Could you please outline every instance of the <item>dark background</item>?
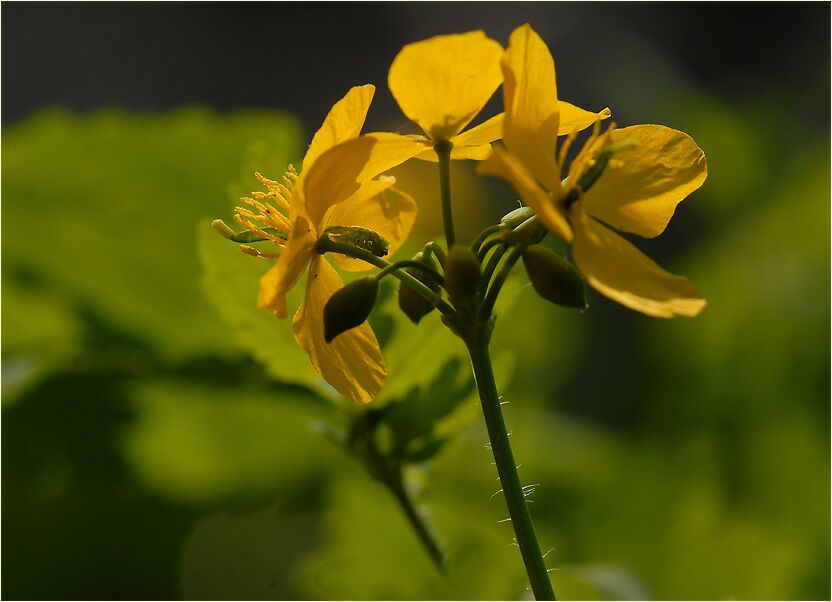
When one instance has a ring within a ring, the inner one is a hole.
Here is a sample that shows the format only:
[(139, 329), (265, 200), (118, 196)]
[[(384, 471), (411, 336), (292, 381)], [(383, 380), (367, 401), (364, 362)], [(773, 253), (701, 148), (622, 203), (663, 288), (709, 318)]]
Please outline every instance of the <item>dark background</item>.
[[(829, 6), (825, 3), (546, 3), (542, 2), (388, 3), (208, 3), (198, 6), (187, 3), (14, 3), (3, 6), (3, 123), (11, 123), (44, 106), (61, 105), (83, 111), (115, 105), (138, 111), (160, 111), (192, 103), (207, 104), (225, 110), (249, 106), (285, 110), (299, 115), (309, 131), (318, 126), (334, 97), (356, 83), (356, 72), (380, 89), (373, 115), (398, 115), (396, 108), (384, 85), (389, 62), (403, 44), (433, 35), (482, 28), (497, 40), (505, 40), (517, 25), (530, 21), (545, 40), (553, 39), (560, 87), (569, 88), (572, 98), (588, 97), (584, 72), (614, 69), (613, 57), (636, 38), (660, 48), (665, 58), (696, 84), (732, 91), (743, 87), (790, 88), (798, 101), (829, 69)], [(819, 102), (811, 109), (826, 108)]]

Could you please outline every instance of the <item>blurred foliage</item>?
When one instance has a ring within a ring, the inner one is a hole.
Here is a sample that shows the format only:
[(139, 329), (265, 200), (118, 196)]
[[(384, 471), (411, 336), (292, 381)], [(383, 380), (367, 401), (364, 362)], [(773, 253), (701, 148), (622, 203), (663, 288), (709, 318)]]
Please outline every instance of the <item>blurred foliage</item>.
[[(3, 136), (3, 266), (2, 579), (5, 598), (394, 599), (517, 599), (529, 596), (511, 530), (497, 484), (463, 349), (432, 314), (415, 327), (397, 311), (393, 282), (386, 279), (371, 321), (382, 342), (391, 377), (377, 403), (363, 409), (345, 403), (317, 376), (292, 338), (291, 325), (255, 308), (257, 280), (269, 265), (242, 254), (208, 227), (210, 217), (228, 217), (237, 198), (255, 188), (254, 170), (274, 177), (301, 154), (302, 137), (293, 118), (269, 112), (246, 112), (221, 116), (203, 109), (187, 109), (156, 117), (107, 110), (85, 116), (50, 110), (7, 129)], [(667, 74), (667, 95), (686, 102), (662, 105), (647, 93), (624, 97), (623, 113), (689, 130), (709, 155), (709, 181), (687, 202), (662, 239), (637, 243), (673, 271), (690, 276), (710, 302), (697, 320), (651, 321), (592, 294), (586, 314), (553, 307), (536, 297), (521, 270), (499, 306), (494, 344), (509, 427), (524, 483), (537, 484), (531, 510), (561, 599), (724, 598), (829, 598), (829, 391), (829, 118), (821, 131), (771, 101), (732, 102), (704, 95)], [(348, 439), (356, 424), (371, 425), (367, 441), (404, 471), (408, 488), (429, 516), (448, 556), (448, 578), (438, 575), (387, 488), (372, 477)], [(494, 216), (515, 208), (511, 195), (481, 199)], [(420, 230), (431, 231), (437, 215), (429, 208)], [(399, 179), (424, 179), (419, 163)]]

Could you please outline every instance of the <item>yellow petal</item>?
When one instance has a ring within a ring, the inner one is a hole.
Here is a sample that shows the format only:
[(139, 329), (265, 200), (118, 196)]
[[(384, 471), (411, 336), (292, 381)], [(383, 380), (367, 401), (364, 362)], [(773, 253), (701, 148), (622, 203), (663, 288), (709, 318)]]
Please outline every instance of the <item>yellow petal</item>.
[(303, 169), (308, 170), (317, 158), (324, 152), (339, 143), (358, 136), (366, 118), (376, 87), (370, 84), (351, 88), (344, 97), (332, 107), (319, 130), (315, 134), (303, 160)]
[(302, 192), (308, 217), (317, 230), (321, 230), (322, 220), (330, 207), (345, 200), (358, 190), (362, 173), (370, 159), (371, 150), (375, 143), (374, 139), (361, 136), (342, 142), (321, 154), (308, 171), (303, 172), (295, 189)]
[(504, 113), (500, 113), (481, 123), (476, 126), (462, 132), (453, 139), (454, 147), (479, 146), (487, 145), (501, 138), (504, 119)]
[(389, 71), (388, 82), (390, 90), (407, 117), (418, 124), (433, 141), (447, 140), (460, 132), (471, 121), (487, 102), (501, 83), (500, 60), (503, 50), (497, 42), (489, 38), (480, 30), (461, 34), (439, 36), (404, 46), (394, 60)]
[(569, 243), (572, 239), (572, 231), (561, 207), (545, 190), (540, 187), (531, 175), (517, 159), (498, 146), (495, 146), (491, 155), (477, 166), (477, 173), (498, 176), (510, 182), (522, 201), (534, 211), (540, 220), (548, 229)]
[(323, 311), (326, 303), (332, 295), (343, 286), (343, 282), (332, 266), (320, 256), (315, 256), (311, 263), (304, 300), (293, 320), (293, 330), (297, 342), (308, 354), (313, 366), (323, 378), (342, 394), (360, 403), (367, 403), (375, 397), (385, 382), (387, 373), (377, 339), (369, 325), (365, 322), (359, 326), (339, 335), (330, 344), (324, 341)]
[(283, 318), (287, 317), (286, 294), (295, 284), (302, 274), (314, 253), (314, 246), (316, 239), (307, 220), (302, 216), (296, 216), (286, 245), (276, 263), (261, 279), (258, 301), (259, 308), (272, 309), (278, 317)]
[(510, 37), (509, 46), (502, 61), (504, 81), (504, 96), (505, 116), (503, 128), (503, 142), (511, 153), (549, 190), (555, 190), (559, 184), (555, 149), (557, 140), (559, 115), (554, 61), (545, 43), (527, 23), (513, 31)]
[(421, 136), (403, 135), (381, 132), (365, 134), (361, 137), (374, 141), (368, 157), (359, 177), (362, 182), (369, 180), (401, 164), (427, 150), (434, 153), (432, 146), (428, 140)]
[(586, 215), (578, 202), (572, 214), (575, 218), (575, 238), (572, 248), (573, 256), (578, 268), (591, 286), (607, 297), (632, 309), (654, 317), (694, 316), (700, 313), (706, 304), (686, 278), (668, 273), (621, 236)]
[[(451, 154), (451, 160), (471, 159), (476, 160), (484, 160), (491, 152), (490, 143), (501, 138), (504, 113), (501, 113), (474, 127), (466, 130), (452, 139), (453, 147)], [(438, 157), (435, 151), (431, 148), (417, 155), (417, 159), (433, 162), (438, 162)]]
[[(476, 146), (454, 146), (451, 153), (451, 160), (463, 160), (467, 159), (480, 161), (485, 159), (491, 154), (491, 144), (487, 144)], [(438, 156), (432, 147), (413, 157), (416, 159), (436, 163), (438, 162)]]
[(650, 238), (657, 236), (663, 232), (680, 202), (704, 183), (707, 173), (705, 154), (687, 134), (667, 127), (655, 125), (640, 125), (613, 130), (610, 134), (612, 144), (631, 139), (639, 146), (615, 156), (616, 161), (607, 167), (602, 176), (584, 196), (584, 203), (587, 212), (617, 229)]
[[(376, 192), (377, 186), (363, 186), (361, 190), (352, 197), (334, 208), (329, 223), (340, 226), (358, 226), (370, 229), (383, 237), (389, 242), (388, 255), (392, 256), (407, 238), (417, 215), (417, 206), (412, 197), (397, 189), (389, 187), (395, 182), (395, 178), (388, 178), (385, 186)], [(329, 255), (343, 268), (350, 271), (361, 271), (373, 267), (365, 262), (338, 254)], [(367, 184), (374, 184), (379, 181), (373, 181)]]
[(586, 128), (592, 125), (598, 120), (605, 120), (611, 116), (610, 108), (606, 108), (598, 112), (593, 112), (585, 110), (565, 101), (559, 100), (558, 104), (559, 118), (558, 135), (562, 136), (581, 131)]

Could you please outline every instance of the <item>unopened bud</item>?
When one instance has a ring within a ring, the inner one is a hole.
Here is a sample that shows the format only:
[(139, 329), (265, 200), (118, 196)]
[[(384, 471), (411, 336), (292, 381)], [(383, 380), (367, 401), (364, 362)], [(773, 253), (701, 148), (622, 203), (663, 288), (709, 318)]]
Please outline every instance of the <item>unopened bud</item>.
[(503, 239), (508, 245), (516, 246), (527, 247), (541, 242), (547, 234), (547, 230), (534, 215), (517, 227), (510, 231), (503, 234)]
[(455, 245), (449, 250), (444, 266), (445, 274), (445, 287), (452, 302), (458, 307), (470, 301), (476, 293), (481, 274), (480, 264), (473, 252), (467, 246)]
[(510, 212), (501, 218), (501, 223), (512, 228), (515, 228), (530, 218), (535, 216), (534, 212), (531, 208), (523, 206)]
[(324, 309), (324, 338), (327, 344), (340, 334), (363, 323), (368, 317), (375, 303), (378, 292), (378, 279), (374, 276), (367, 276), (355, 280), (334, 293), (328, 301)]
[(577, 308), (582, 310), (588, 308), (582, 279), (573, 266), (563, 258), (542, 246), (536, 245), (527, 248), (524, 252), (523, 259), (528, 276), (536, 292), (543, 298), (558, 305)]
[(379, 257), (385, 257), (388, 253), (389, 242), (379, 234), (369, 229), (356, 226), (333, 226), (326, 229), (324, 233), (332, 240), (339, 243), (346, 243), (370, 252)]
[[(428, 301), (403, 281), (399, 286), (398, 293), (398, 303), (401, 310), (412, 322), (417, 323), (436, 307), (436, 303)], [(439, 292), (440, 286), (436, 279), (415, 267), (404, 270), (435, 293)], [(413, 260), (423, 263), (429, 268), (436, 269), (437, 265), (431, 256), (425, 258), (421, 252), (415, 255)]]

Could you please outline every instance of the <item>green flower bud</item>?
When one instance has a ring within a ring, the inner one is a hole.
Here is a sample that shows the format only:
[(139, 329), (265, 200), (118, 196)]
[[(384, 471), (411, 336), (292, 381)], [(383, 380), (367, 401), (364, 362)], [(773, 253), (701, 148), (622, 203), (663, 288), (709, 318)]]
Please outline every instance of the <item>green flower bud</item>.
[(514, 228), (518, 226), (535, 215), (534, 211), (528, 207), (524, 206), (510, 212), (501, 218), (501, 224)]
[(478, 286), (481, 274), (481, 266), (476, 256), (467, 246), (455, 245), (449, 251), (444, 265), (445, 275), (445, 287), (451, 300), (455, 306), (466, 305), (474, 296)]
[(568, 262), (556, 254), (542, 246), (536, 245), (527, 248), (524, 252), (523, 259), (528, 276), (536, 292), (543, 298), (558, 305), (577, 308), (582, 310), (588, 308), (582, 279), (573, 266)]
[(355, 226), (331, 226), (324, 231), (324, 234), (330, 238), (333, 242), (342, 243), (346, 243), (370, 252), (379, 257), (383, 257), (388, 254), (389, 242), (380, 235), (373, 231), (366, 228)]
[(324, 309), (324, 338), (327, 344), (340, 334), (363, 323), (368, 317), (376, 301), (379, 285), (376, 276), (367, 276), (355, 280), (334, 293), (328, 301)]
[[(435, 308), (437, 304), (429, 302), (418, 293), (405, 283), (400, 283), (398, 291), (398, 303), (400, 308), (403, 312), (412, 322), (417, 323)], [(434, 292), (438, 293), (440, 289), (440, 285), (433, 278), (417, 268), (407, 268), (403, 270), (411, 275)], [(431, 268), (436, 269), (437, 265), (431, 256), (425, 258), (421, 252), (413, 256), (413, 260), (420, 262)]]
[(540, 223), (539, 219), (531, 218), (525, 221), (519, 226), (503, 235), (503, 238), (506, 243), (513, 246), (527, 247), (541, 242), (545, 237), (547, 233), (547, 229)]

